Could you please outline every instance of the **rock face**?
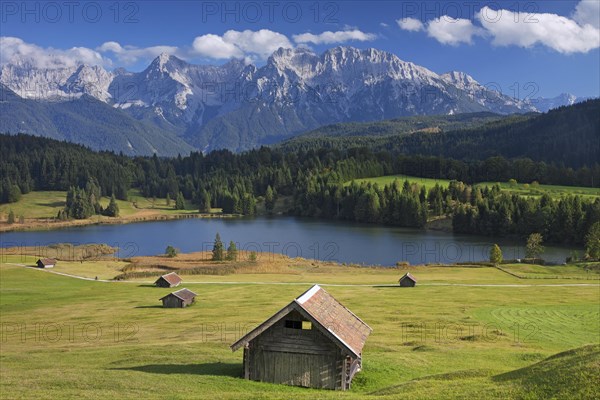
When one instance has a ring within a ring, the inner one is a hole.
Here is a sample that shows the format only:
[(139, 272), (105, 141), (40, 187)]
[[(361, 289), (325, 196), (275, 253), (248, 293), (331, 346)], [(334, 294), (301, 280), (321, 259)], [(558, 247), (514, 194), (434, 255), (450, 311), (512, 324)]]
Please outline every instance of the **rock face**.
[(241, 150), (276, 141), (327, 124), (352, 121), (369, 121), (414, 115), (452, 114), (467, 112), (488, 111), (504, 114), (538, 111), (576, 102), (570, 95), (562, 95), (555, 99), (523, 102), (484, 87), (464, 72), (452, 72), (439, 75), (423, 67), (402, 60), (394, 54), (374, 49), (361, 50), (350, 47), (336, 47), (318, 55), (304, 48), (276, 50), (261, 68), (234, 59), (220, 66), (190, 64), (173, 56), (161, 54), (143, 71), (134, 73), (119, 69), (109, 72), (98, 66), (81, 65), (68, 68), (40, 69), (25, 61), (13, 60), (0, 69), (0, 82), (22, 98), (44, 101), (65, 101), (89, 96), (135, 118), (185, 140), (192, 145), (203, 150), (222, 148)]

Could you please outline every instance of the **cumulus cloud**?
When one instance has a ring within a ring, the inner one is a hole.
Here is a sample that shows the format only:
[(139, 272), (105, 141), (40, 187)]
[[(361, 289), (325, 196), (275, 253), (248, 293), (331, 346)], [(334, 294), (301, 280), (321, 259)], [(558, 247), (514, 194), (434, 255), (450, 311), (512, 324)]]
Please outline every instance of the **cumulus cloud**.
[(349, 41), (371, 41), (376, 39), (376, 35), (371, 33), (366, 33), (356, 29), (351, 30), (337, 31), (336, 32), (328, 31), (318, 34), (306, 33), (295, 35), (293, 37), (294, 41), (299, 44), (306, 44), (310, 43), (318, 45), (321, 44), (326, 44), (341, 43)]
[(45, 48), (34, 44), (28, 43), (19, 38), (6, 36), (0, 38), (0, 64), (15, 63), (27, 63), (37, 68), (57, 69), (74, 67), (82, 64), (106, 66), (111, 66), (111, 60), (102, 56), (99, 52), (85, 47), (74, 47), (65, 50), (49, 47)]
[(581, 0), (576, 6), (571, 17), (548, 13), (533, 13), (527, 12), (521, 13), (503, 9), (494, 10), (486, 5), (476, 13), (473, 21), (465, 19), (455, 19), (446, 15), (429, 21), (425, 23), (413, 18), (400, 19), (396, 21), (401, 29), (409, 31), (426, 31), (428, 35), (443, 44), (456, 46), (462, 43), (472, 44), (475, 36), (491, 38), (491, 44), (499, 46), (516, 46), (528, 48), (538, 45), (545, 46), (562, 54), (585, 53), (600, 47), (600, 0)]
[(407, 17), (408, 18), (399, 19), (396, 21), (398, 25), (401, 29), (414, 32), (421, 31), (425, 29), (424, 24), (419, 20), (415, 18)]
[(600, 28), (600, 1), (596, 0), (581, 0), (578, 4), (573, 15), (573, 19), (578, 23), (583, 26), (590, 25), (596, 28)]
[(280, 47), (287, 48), (293, 47), (289, 40), (285, 35), (266, 29), (262, 29), (258, 31), (247, 30), (243, 31), (228, 30), (222, 36), (211, 34), (203, 35), (196, 38), (193, 43), (193, 52), (202, 56), (217, 59), (224, 59), (234, 57), (256, 58), (265, 59)]
[(469, 19), (457, 19), (447, 16), (443, 16), (430, 21), (427, 23), (427, 34), (441, 43), (456, 46), (461, 43), (472, 44), (474, 35), (483, 35), (482, 29), (476, 26)]
[(128, 65), (134, 64), (140, 60), (147, 60), (152, 59), (163, 53), (182, 56), (176, 46), (155, 46), (139, 48), (139, 47), (128, 45), (122, 46), (117, 42), (111, 41), (104, 43), (96, 49), (98, 52), (105, 53), (109, 52), (114, 54), (121, 64)]
[[(580, 25), (577, 21), (560, 15), (547, 13), (517, 13), (507, 10), (493, 10), (486, 6), (482, 8), (476, 16), (482, 25), (492, 36), (492, 44), (500, 46), (506, 46), (513, 45), (528, 48), (538, 44), (546, 46), (560, 53), (566, 54), (577, 53), (586, 53), (593, 49), (600, 47), (600, 29), (590, 24)], [(575, 15), (579, 14), (582, 9), (587, 9), (590, 5), (579, 3)], [(577, 16), (581, 21), (583, 16)]]

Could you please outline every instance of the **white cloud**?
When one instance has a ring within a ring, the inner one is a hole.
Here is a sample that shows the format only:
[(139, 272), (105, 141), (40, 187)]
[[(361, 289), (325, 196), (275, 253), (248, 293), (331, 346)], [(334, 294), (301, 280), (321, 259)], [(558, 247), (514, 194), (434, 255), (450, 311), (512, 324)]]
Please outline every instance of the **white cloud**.
[[(505, 46), (514, 45), (526, 48), (530, 48), (537, 44), (544, 45), (562, 54), (581, 53), (586, 53), (593, 49), (600, 47), (600, 30), (590, 24), (580, 25), (576, 21), (566, 17), (548, 13), (517, 13), (507, 10), (494, 10), (484, 6), (479, 12), (476, 17), (493, 38), (492, 43), (499, 46)], [(589, 5), (579, 3), (576, 14)]]
[(576, 7), (575, 11), (573, 15), (573, 19), (581, 25), (591, 25), (596, 28), (600, 28), (600, 0), (582, 0)]
[(428, 36), (434, 38), (443, 44), (447, 44), (455, 46), (461, 43), (472, 44), (473, 40), (473, 36), (483, 34), (482, 30), (467, 19), (457, 19), (447, 16), (443, 16), (427, 22), (427, 30)]
[(285, 35), (266, 29), (262, 29), (258, 31), (247, 30), (243, 31), (228, 30), (222, 36), (211, 34), (196, 37), (193, 43), (193, 52), (199, 55), (216, 59), (225, 59), (235, 57), (257, 58), (265, 59), (280, 47), (287, 48), (293, 47), (289, 40)]
[(15, 63), (26, 62), (37, 68), (57, 69), (77, 66), (81, 64), (107, 66), (111, 66), (111, 60), (104, 57), (96, 51), (85, 47), (75, 47), (64, 50), (50, 47), (46, 48), (26, 42), (18, 37), (0, 37), (0, 64)]
[(104, 43), (95, 50), (104, 53), (109, 52), (113, 53), (120, 62), (125, 65), (129, 65), (134, 64), (141, 59), (142, 60), (147, 60), (152, 59), (163, 53), (174, 55), (178, 55), (179, 52), (177, 46), (154, 46), (142, 48), (128, 45), (122, 46), (117, 42), (111, 41)]
[(407, 18), (399, 19), (396, 21), (399, 27), (404, 30), (415, 32), (424, 30), (424, 24), (419, 20), (414, 18), (408, 17)]
[(365, 33), (357, 29), (352, 30), (336, 31), (337, 32), (327, 31), (320, 34), (305, 33), (296, 35), (293, 36), (294, 41), (299, 44), (305, 44), (310, 43), (317, 44), (326, 44), (341, 43), (349, 41), (371, 41), (376, 39), (376, 35), (371, 33)]
[(380, 26), (386, 28), (390, 26), (388, 24), (384, 22), (380, 22), (379, 26), (380, 24)]
[(227, 42), (220, 36), (212, 34), (207, 34), (195, 38), (193, 42), (193, 50), (198, 54), (207, 57), (217, 59), (228, 59), (234, 57), (239, 57), (243, 56), (242, 50), (235, 45)]

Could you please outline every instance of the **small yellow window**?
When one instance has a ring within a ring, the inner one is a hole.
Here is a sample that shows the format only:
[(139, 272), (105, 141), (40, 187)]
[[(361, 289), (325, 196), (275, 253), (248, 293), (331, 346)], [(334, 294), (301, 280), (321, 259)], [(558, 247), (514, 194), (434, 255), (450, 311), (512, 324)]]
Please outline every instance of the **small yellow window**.
[(302, 321), (302, 329), (305, 330), (311, 330), (312, 328), (312, 322), (310, 321)]

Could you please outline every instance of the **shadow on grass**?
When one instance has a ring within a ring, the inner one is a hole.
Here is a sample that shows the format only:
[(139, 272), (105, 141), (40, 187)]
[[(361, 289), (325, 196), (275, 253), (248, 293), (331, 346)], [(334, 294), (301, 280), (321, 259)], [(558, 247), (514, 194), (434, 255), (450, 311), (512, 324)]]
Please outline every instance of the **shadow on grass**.
[(154, 364), (120, 368), (112, 368), (112, 370), (126, 370), (157, 374), (184, 374), (197, 375), (218, 376), (241, 377), (242, 373), (242, 367), (241, 363), (219, 363), (189, 364)]
[(137, 286), (140, 287), (148, 287), (157, 288), (157, 286), (153, 284), (141, 284)]
[(35, 204), (39, 206), (50, 207), (61, 207), (65, 206), (66, 202), (64, 201), (58, 201), (54, 202), (43, 202), (37, 203)]
[(164, 307), (161, 305), (144, 305), (142, 306), (137, 306), (134, 308), (139, 309), (154, 309), (158, 308), (162, 309)]

